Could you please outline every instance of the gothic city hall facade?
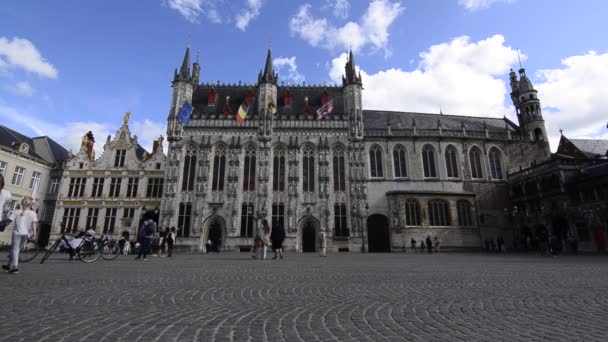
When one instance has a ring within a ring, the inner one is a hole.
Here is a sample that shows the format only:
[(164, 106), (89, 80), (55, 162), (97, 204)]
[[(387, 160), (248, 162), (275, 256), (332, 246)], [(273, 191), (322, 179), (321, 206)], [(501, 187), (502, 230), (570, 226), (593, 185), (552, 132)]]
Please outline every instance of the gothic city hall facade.
[(390, 111), (364, 110), (362, 105), (363, 85), (351, 51), (345, 67), (341, 86), (286, 85), (273, 70), (270, 48), (256, 84), (200, 83), (200, 63), (190, 64), (190, 52), (188, 47), (180, 68), (175, 70), (167, 133), (168, 148), (164, 170), (164, 187), (160, 207), (159, 226), (180, 228), (178, 245), (202, 250), (209, 239), (226, 250), (249, 250), (260, 220), (267, 219), (272, 227), (283, 226), (286, 232), (286, 250), (307, 252), (318, 249), (318, 233), (325, 230), (329, 250), (335, 252), (379, 252), (398, 251), (410, 246), (410, 239), (438, 238), (443, 246), (479, 248), (483, 239), (501, 237), (510, 242), (513, 235), (509, 213), (509, 192), (507, 174), (549, 158), (550, 149), (537, 95), (523, 68), (510, 74), (512, 98), (517, 113), (518, 124), (508, 119)]

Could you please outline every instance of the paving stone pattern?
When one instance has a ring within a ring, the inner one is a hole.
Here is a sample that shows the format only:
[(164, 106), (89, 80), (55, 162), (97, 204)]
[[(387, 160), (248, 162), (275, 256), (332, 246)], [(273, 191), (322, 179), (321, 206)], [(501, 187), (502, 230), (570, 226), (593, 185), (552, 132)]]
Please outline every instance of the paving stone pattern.
[(0, 341), (364, 341), (608, 341), (608, 258), (587, 256), (550, 258), (526, 255), (444, 254), (440, 255), (372, 254), (343, 254), (322, 258), (309, 254), (289, 254), (284, 261), (252, 260), (247, 253), (223, 253), (210, 255), (179, 255), (173, 259), (152, 257), (147, 261), (134, 261), (132, 257), (121, 257), (114, 261), (98, 261), (92, 264), (55, 259), (43, 265), (36, 263), (23, 264), (19, 275), (0, 274)]

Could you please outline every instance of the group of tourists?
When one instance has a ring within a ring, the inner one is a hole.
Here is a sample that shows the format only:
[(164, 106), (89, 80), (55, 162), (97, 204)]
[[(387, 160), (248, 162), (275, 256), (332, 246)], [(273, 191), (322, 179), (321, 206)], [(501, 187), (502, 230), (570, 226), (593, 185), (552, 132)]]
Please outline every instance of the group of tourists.
[(282, 225), (279, 225), (273, 228), (270, 227), (268, 220), (264, 219), (258, 227), (256, 233), (254, 240), (252, 258), (264, 260), (267, 259), (268, 248), (271, 247), (274, 254), (272, 259), (276, 260), (277, 258), (284, 259), (283, 250), (283, 243), (285, 239), (285, 231)]
[[(430, 236), (431, 235), (427, 235), (426, 239), (420, 239), (419, 249), (421, 253), (427, 252), (430, 254), (434, 253), (436, 254), (440, 254), (440, 242), (438, 238), (439, 237), (435, 237), (433, 241)], [(410, 242), (410, 249), (411, 253), (416, 253), (418, 248), (418, 243), (413, 236)]]
[(28, 239), (35, 240), (37, 235), (37, 225), (38, 221), (36, 212), (32, 211), (33, 201), (32, 197), (24, 197), (21, 201), (20, 208), (9, 213), (8, 204), (11, 202), (12, 196), (8, 190), (4, 188), (5, 184), (4, 177), (0, 174), (0, 231), (4, 231), (8, 225), (14, 223), (11, 239), (11, 247), (9, 253), (9, 257), (8, 264), (2, 265), (2, 269), (11, 274), (15, 274), (19, 273), (18, 264), (20, 251), (25, 245)]
[[(147, 260), (148, 256), (155, 252), (155, 254), (153, 255), (164, 256), (166, 251), (166, 257), (173, 257), (177, 231), (175, 227), (162, 229), (157, 229), (157, 225), (151, 218), (143, 221), (138, 231), (137, 240), (133, 247), (133, 251), (137, 253), (135, 260)], [(131, 244), (128, 232), (124, 232), (121, 241), (119, 241), (119, 245), (123, 254), (129, 254), (124, 252), (127, 245)]]

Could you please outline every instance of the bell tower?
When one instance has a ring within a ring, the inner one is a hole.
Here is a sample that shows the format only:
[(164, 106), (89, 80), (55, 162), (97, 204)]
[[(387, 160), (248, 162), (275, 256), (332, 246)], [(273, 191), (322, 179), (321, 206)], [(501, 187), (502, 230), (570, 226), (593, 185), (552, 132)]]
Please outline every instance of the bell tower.
[(342, 79), (343, 83), (343, 88), (344, 110), (349, 119), (350, 132), (349, 136), (351, 140), (358, 141), (363, 141), (364, 132), (362, 112), (362, 85), (360, 72), (357, 74), (352, 50), (350, 50), (348, 59), (345, 68), (345, 74)]

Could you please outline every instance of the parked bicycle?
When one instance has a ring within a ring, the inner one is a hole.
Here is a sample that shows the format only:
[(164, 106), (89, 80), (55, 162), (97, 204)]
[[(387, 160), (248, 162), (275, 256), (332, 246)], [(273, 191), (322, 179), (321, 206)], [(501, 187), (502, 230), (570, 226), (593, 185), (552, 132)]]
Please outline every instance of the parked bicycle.
[(118, 242), (114, 239), (105, 235), (98, 239), (99, 245), (101, 249), (101, 257), (105, 260), (113, 260), (117, 258), (121, 254), (121, 250)]
[(40, 246), (38, 241), (34, 240), (32, 240), (28, 238), (27, 242), (24, 245), (20, 252), (19, 257), (19, 262), (22, 263), (28, 262), (34, 259), (44, 248)]
[[(47, 251), (41, 261), (41, 265), (43, 263), (55, 252), (62, 242), (65, 249), (69, 254), (71, 260), (78, 259), (86, 263), (89, 263), (97, 260), (101, 255), (101, 251), (100, 244), (93, 234), (85, 233), (78, 236), (72, 235), (69, 234), (68, 230), (63, 223), (60, 223), (61, 229), (61, 235), (51, 246)], [(74, 239), (80, 239), (75, 246), (72, 239), (72, 241), (68, 240), (66, 236), (70, 236)]]

